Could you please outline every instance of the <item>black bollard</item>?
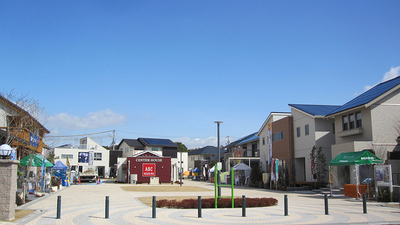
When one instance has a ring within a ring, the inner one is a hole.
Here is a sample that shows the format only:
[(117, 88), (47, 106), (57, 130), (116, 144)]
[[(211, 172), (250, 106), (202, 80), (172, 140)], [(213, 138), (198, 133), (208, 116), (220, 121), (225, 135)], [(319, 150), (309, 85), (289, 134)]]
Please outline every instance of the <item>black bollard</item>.
[(288, 216), (288, 199), (287, 195), (284, 195), (284, 215), (287, 216)]
[(109, 196), (106, 196), (105, 203), (105, 218), (108, 219), (109, 217)]
[(56, 219), (60, 219), (61, 217), (61, 196), (58, 196), (57, 199), (57, 214)]
[(156, 196), (153, 196), (152, 201), (152, 218), (156, 218)]
[(245, 195), (242, 195), (242, 217), (246, 217), (246, 200)]
[(202, 216), (201, 207), (202, 205), (201, 200), (201, 196), (198, 196), (198, 218), (201, 218)]
[(325, 204), (325, 215), (329, 215), (328, 208), (328, 195), (326, 194), (324, 194), (324, 196), (325, 202), (324, 200)]
[(366, 195), (364, 192), (363, 197), (363, 213), (366, 214), (367, 212), (366, 196)]

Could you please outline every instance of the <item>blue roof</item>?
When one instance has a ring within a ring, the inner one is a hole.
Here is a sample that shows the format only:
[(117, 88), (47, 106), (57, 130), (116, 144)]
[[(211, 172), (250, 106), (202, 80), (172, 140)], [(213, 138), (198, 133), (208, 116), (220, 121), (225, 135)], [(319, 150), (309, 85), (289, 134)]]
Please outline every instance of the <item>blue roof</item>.
[(296, 108), (302, 111), (312, 115), (315, 116), (323, 116), (327, 115), (331, 112), (339, 108), (341, 106), (337, 105), (315, 105), (297, 104), (289, 104), (289, 106)]
[(256, 132), (252, 134), (245, 139), (244, 139), (235, 145), (239, 145), (244, 144), (249, 142), (254, 141), (259, 139), (259, 136), (255, 135), (258, 133)]
[(232, 142), (224, 147), (228, 148), (232, 146), (236, 146), (237, 144), (242, 142), (256, 135), (258, 132), (254, 132), (256, 133), (253, 133), (237, 140), (233, 142)]
[[(190, 155), (195, 155), (208, 154), (215, 155), (213, 154), (217, 155), (218, 153), (218, 148), (214, 146), (207, 146), (205, 147), (191, 151), (187, 154)], [(225, 153), (226, 151), (227, 150), (220, 149), (220, 153)]]
[(400, 84), (400, 76), (397, 76), (397, 77), (377, 85), (365, 92), (353, 99), (337, 109), (331, 112), (329, 115), (335, 114), (340, 112), (360, 106), (368, 103), (372, 101), (388, 91)]

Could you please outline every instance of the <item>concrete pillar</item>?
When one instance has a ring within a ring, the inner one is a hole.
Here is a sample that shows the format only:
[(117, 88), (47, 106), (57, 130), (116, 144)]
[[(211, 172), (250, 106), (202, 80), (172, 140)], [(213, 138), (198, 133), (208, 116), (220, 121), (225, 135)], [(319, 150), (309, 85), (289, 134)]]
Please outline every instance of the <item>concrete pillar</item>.
[(17, 169), (19, 161), (17, 160), (11, 160), (5, 159), (7, 160), (0, 159), (0, 175), (1, 173), (0, 180), (0, 220), (4, 220), (9, 221), (13, 220), (15, 217), (16, 191), (17, 191)]

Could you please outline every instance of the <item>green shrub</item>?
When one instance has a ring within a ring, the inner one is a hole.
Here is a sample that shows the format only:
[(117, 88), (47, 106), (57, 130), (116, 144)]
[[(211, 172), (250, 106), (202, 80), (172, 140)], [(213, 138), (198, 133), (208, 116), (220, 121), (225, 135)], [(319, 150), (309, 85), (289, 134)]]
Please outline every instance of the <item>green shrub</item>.
[[(162, 208), (166, 207), (167, 208), (193, 209), (198, 207), (198, 199), (185, 199), (181, 201), (171, 200), (167, 200), (163, 199), (161, 200), (157, 200), (156, 205), (157, 207)], [(246, 207), (264, 207), (277, 205), (278, 200), (274, 198), (246, 198)], [(232, 202), (230, 198), (223, 198), (217, 201), (217, 208), (232, 208)], [(202, 200), (202, 208), (215, 208), (215, 198), (206, 198)], [(234, 198), (234, 208), (242, 208), (242, 198)]]

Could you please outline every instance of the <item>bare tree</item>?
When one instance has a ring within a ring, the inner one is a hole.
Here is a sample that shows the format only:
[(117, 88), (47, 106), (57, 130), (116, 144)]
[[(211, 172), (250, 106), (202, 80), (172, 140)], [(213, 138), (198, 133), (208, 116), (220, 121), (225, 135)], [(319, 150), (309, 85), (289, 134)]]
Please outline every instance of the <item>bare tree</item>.
[(19, 156), (20, 158), (33, 152), (41, 153), (44, 144), (43, 140), (44, 134), (49, 132), (39, 121), (40, 117), (43, 113), (44, 109), (39, 106), (39, 103), (36, 99), (30, 98), (26, 95), (17, 96), (13, 91), (6, 95), (0, 94), (0, 140), (5, 143), (13, 147), (17, 148)]

